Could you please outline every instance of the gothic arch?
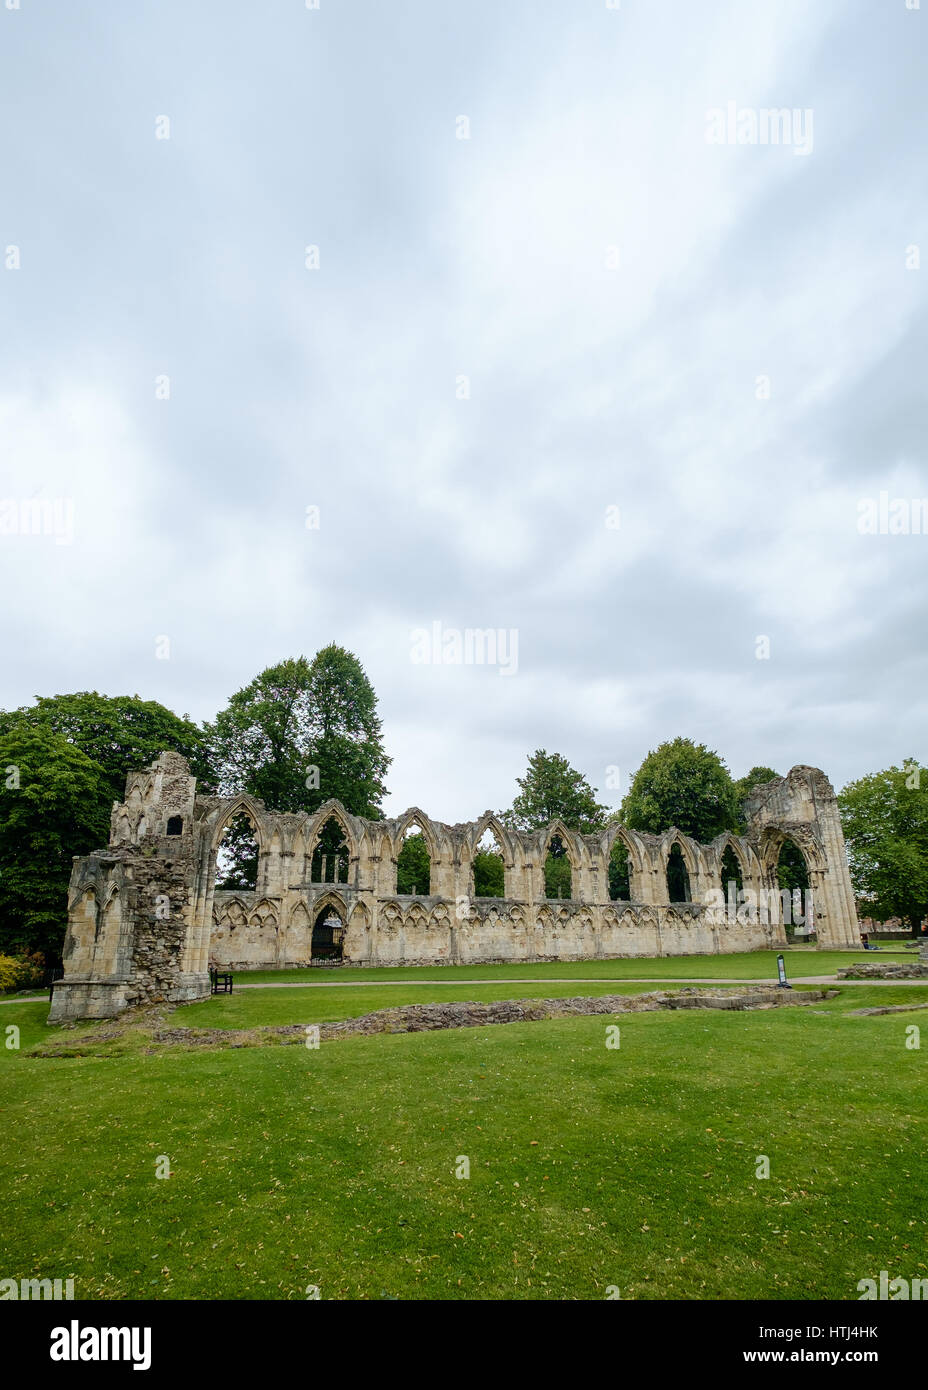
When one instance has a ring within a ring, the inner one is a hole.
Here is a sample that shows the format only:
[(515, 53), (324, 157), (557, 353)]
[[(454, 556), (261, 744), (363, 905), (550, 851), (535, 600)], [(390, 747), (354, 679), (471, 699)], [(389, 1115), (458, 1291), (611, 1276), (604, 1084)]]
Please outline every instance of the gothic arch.
[(738, 862), (742, 874), (742, 878), (744, 882), (755, 876), (755, 868), (749, 848), (741, 838), (736, 836), (731, 832), (725, 831), (712, 842), (711, 848), (714, 858), (712, 867), (719, 874), (726, 849), (730, 848)]
[(316, 847), (319, 836), (329, 820), (334, 819), (341, 827), (351, 858), (357, 858), (359, 853), (358, 839), (343, 805), (338, 801), (333, 799), (326, 802), (304, 822), (303, 827), (307, 858), (311, 859)]
[(414, 807), (407, 810), (397, 821), (397, 827), (393, 837), (392, 854), (395, 859), (401, 850), (410, 826), (416, 824), (425, 839), (433, 865), (441, 856), (439, 848), (439, 837), (434, 825), (421, 809)]
[(616, 840), (621, 839), (625, 845), (629, 855), (630, 864), (633, 872), (640, 874), (645, 871), (645, 866), (643, 848), (639, 840), (625, 827), (621, 825), (615, 825), (606, 830), (600, 840), (601, 854), (604, 862), (608, 865)]
[(370, 928), (371, 916), (369, 909), (365, 903), (358, 901), (352, 908), (348, 925), (354, 927), (358, 927), (366, 931)]
[(248, 926), (255, 926), (260, 929), (271, 927), (276, 930), (279, 924), (278, 905), (267, 898), (261, 898), (254, 906), (251, 911), (248, 922)]
[(247, 793), (241, 793), (223, 805), (212, 832), (211, 847), (213, 853), (217, 852), (224, 832), (239, 813), (243, 813), (251, 820), (254, 832), (254, 837), (262, 854), (266, 851), (268, 844), (267, 827), (265, 823), (265, 812), (258, 802)]
[(430, 915), (426, 908), (419, 902), (415, 900), (406, 910), (404, 917), (404, 926), (410, 929), (428, 929), (430, 922)]
[(697, 857), (697, 852), (694, 848), (695, 842), (672, 826), (661, 839), (660, 850), (660, 859), (665, 875), (671, 853), (675, 844), (679, 846), (691, 884), (692, 889), (698, 880), (702, 866)]
[(347, 925), (348, 915), (348, 909), (345, 899), (337, 892), (330, 890), (325, 892), (313, 901), (311, 910), (314, 922), (325, 908), (331, 908), (339, 914), (344, 924)]
[(215, 902), (213, 909), (213, 918), (215, 926), (226, 928), (231, 931), (246, 926), (248, 921), (248, 910), (238, 897), (233, 897), (221, 902)]
[(310, 926), (312, 922), (312, 918), (306, 905), (303, 901), (299, 901), (291, 912), (289, 925), (291, 929), (296, 928), (305, 928)]
[(804, 825), (783, 827), (765, 827), (761, 838), (760, 859), (764, 872), (768, 876), (775, 875), (778, 861), (785, 840), (791, 840), (802, 854), (809, 874), (815, 871), (825, 872), (827, 865), (824, 856), (814, 837)]
[(478, 821), (474, 822), (467, 843), (471, 863), (477, 847), (487, 830), (491, 832), (498, 844), (502, 855), (504, 868), (509, 869), (514, 867), (514, 857), (512, 847), (508, 833), (495, 813), (486, 812)]
[(543, 859), (547, 856), (551, 841), (555, 836), (560, 839), (570, 863), (572, 873), (577, 874), (581, 867), (582, 856), (578, 844), (578, 836), (573, 832), (568, 830), (559, 818), (552, 822), (542, 831), (541, 854)]

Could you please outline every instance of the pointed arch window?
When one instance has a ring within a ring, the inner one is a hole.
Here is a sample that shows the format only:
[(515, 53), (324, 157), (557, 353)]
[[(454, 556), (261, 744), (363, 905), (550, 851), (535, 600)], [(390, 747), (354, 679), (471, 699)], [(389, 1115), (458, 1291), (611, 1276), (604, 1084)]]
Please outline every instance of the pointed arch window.
[(561, 837), (555, 833), (549, 838), (544, 865), (545, 898), (550, 899), (570, 899), (572, 895), (572, 878), (571, 865), (567, 850)]
[(232, 818), (222, 835), (217, 855), (215, 887), (223, 891), (255, 891), (257, 886), (259, 850), (255, 825), (248, 813), (243, 810)]
[(668, 894), (670, 903), (691, 902), (691, 892), (689, 876), (682, 850), (678, 842), (674, 842), (668, 857), (666, 876)]
[(344, 829), (337, 817), (331, 815), (322, 826), (316, 839), (311, 858), (310, 871), (310, 878), (313, 883), (347, 883), (349, 874), (349, 850)]
[(480, 898), (503, 898), (505, 894), (505, 869), (502, 846), (495, 831), (489, 825), (475, 847), (473, 865), (474, 896)]
[(608, 869), (609, 897), (611, 901), (631, 901), (631, 869), (628, 848), (621, 836), (617, 835), (613, 843), (610, 855)]
[(426, 839), (420, 828), (411, 829), (406, 832), (401, 849), (397, 857), (397, 895), (429, 895), (431, 887), (431, 857)]

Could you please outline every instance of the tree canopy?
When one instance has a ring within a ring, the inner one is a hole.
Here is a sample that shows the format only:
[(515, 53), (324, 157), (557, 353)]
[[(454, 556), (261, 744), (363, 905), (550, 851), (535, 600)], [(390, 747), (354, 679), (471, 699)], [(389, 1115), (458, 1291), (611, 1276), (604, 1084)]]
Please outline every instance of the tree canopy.
[(525, 776), (516, 779), (520, 789), (509, 809), (500, 813), (501, 820), (507, 825), (520, 831), (527, 832), (540, 828), (558, 819), (569, 829), (583, 833), (592, 833), (604, 827), (609, 808), (596, 802), (596, 793), (583, 774), (571, 767), (565, 758), (557, 753), (549, 754), (544, 750), (537, 750), (529, 759)]
[(11, 732), (20, 725), (33, 728), (43, 726), (62, 736), (102, 768), (108, 787), (106, 802), (123, 801), (127, 775), (148, 766), (164, 750), (174, 750), (188, 758), (194, 775), (208, 784), (211, 772), (203, 732), (186, 717), (180, 717), (156, 701), (144, 701), (137, 696), (110, 697), (91, 691), (37, 698), (35, 705), (0, 712), (0, 735)]
[(205, 730), (222, 795), (247, 791), (279, 811), (314, 810), (331, 798), (339, 799), (351, 814), (380, 819), (385, 776), (391, 760), (384, 750), (375, 692), (356, 656), (332, 643), (318, 652), (311, 662), (301, 655), (265, 669), (249, 684), (232, 696), (227, 706)]
[(747, 774), (734, 782), (735, 796), (743, 827), (747, 826), (742, 810), (744, 801), (756, 787), (781, 776), (771, 768), (760, 765), (751, 768)]
[(913, 760), (907, 760), (901, 768), (894, 766), (849, 783), (838, 797), (853, 887), (866, 906), (866, 913), (879, 922), (898, 916), (916, 930), (919, 922), (928, 914), (928, 771)]
[[(124, 800), (127, 774), (149, 765), (163, 750), (172, 749), (186, 755), (196, 776), (209, 779), (209, 767), (203, 735), (197, 726), (156, 702), (128, 696), (110, 697), (91, 691), (37, 698), (35, 705), (0, 712), (0, 780), (7, 781), (0, 799), (0, 929), (8, 946), (56, 955), (61, 948), (67, 917), (67, 891), (72, 857), (105, 847), (108, 842), (112, 802)], [(19, 767), (19, 789), (9, 785), (16, 778), (2, 769)]]
[(0, 738), (0, 946), (6, 951), (40, 951), (55, 959), (61, 948), (67, 920), (67, 890), (74, 855), (85, 854), (107, 844), (112, 797), (105, 770), (72, 742), (46, 724), (21, 721)]
[(618, 817), (627, 827), (658, 835), (673, 826), (685, 834), (703, 843), (709, 842), (722, 831), (739, 829), (740, 811), (730, 771), (717, 753), (687, 738), (679, 737), (650, 752), (642, 763), (623, 802)]
[(479, 850), (474, 854), (473, 865), (474, 895), (478, 897), (489, 897), (500, 898), (504, 897), (505, 869), (501, 854), (495, 851), (485, 851)]
[(421, 832), (415, 831), (406, 836), (397, 858), (397, 893), (427, 895), (430, 891), (430, 857), (427, 844)]

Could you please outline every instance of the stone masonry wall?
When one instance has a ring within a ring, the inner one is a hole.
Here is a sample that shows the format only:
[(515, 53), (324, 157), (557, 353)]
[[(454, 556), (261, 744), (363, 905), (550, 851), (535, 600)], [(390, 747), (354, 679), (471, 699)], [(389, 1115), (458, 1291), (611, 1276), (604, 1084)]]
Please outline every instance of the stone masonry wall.
[[(508, 829), (488, 810), (477, 821), (453, 825), (434, 821), (416, 807), (395, 818), (375, 821), (352, 817), (334, 800), (313, 813), (274, 813), (252, 797), (199, 797), (184, 758), (164, 752), (151, 767), (128, 777), (126, 801), (113, 807), (109, 850), (74, 861), (63, 981), (57, 984), (50, 1019), (105, 1016), (139, 1002), (200, 998), (208, 992), (209, 966), (255, 969), (309, 964), (313, 954), (313, 926), (323, 917), (336, 917), (344, 929), (343, 960), (360, 966), (574, 960), (734, 952), (786, 945), (776, 865), (787, 835), (801, 848), (808, 868), (818, 946), (857, 946), (859, 933), (834, 792), (823, 772), (802, 766), (756, 790), (748, 804), (749, 828), (745, 836), (724, 834), (705, 846), (673, 829), (655, 837), (612, 825), (597, 835), (578, 835), (557, 822), (529, 835)], [(252, 822), (259, 849), (257, 888), (251, 893), (215, 890), (219, 845), (230, 822), (243, 811)], [(397, 858), (409, 830), (421, 832), (431, 859), (429, 894), (397, 894)], [(495, 838), (504, 865), (504, 898), (475, 898), (472, 861), (487, 831)], [(343, 835), (347, 882), (314, 881), (320, 862), (314, 851), (324, 826), (333, 818)], [(571, 897), (551, 900), (545, 897), (544, 864), (550, 840), (558, 835), (571, 865)], [(609, 899), (609, 859), (617, 838), (627, 850), (631, 901)], [(691, 902), (669, 902), (666, 864), (675, 845), (686, 865)], [(739, 862), (744, 902), (726, 902), (721, 860), (729, 847)]]

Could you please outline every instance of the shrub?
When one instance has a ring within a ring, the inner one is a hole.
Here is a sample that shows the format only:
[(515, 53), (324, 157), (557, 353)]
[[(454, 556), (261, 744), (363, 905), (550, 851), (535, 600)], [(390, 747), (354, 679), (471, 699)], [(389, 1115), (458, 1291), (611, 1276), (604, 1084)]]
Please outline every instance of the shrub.
[(0, 992), (7, 992), (39, 986), (43, 983), (45, 962), (42, 953), (36, 952), (31, 954), (18, 956), (0, 955)]

